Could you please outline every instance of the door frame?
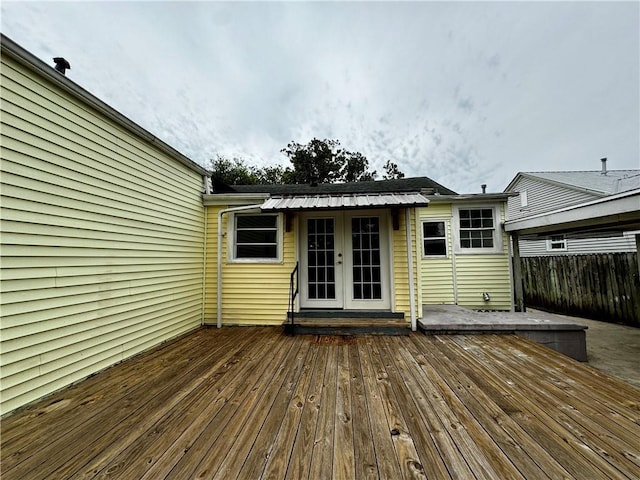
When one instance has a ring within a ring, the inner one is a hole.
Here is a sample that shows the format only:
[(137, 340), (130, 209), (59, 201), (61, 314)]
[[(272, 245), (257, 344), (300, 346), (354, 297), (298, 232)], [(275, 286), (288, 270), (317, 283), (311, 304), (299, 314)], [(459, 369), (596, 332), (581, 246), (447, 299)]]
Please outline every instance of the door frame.
[[(392, 250), (391, 213), (389, 209), (364, 209), (354, 210), (301, 211), (298, 215), (297, 230), (297, 254), (300, 267), (299, 271), (300, 295), (298, 305), (299, 309), (328, 309), (393, 311), (394, 300), (393, 289), (393, 257)], [(351, 223), (353, 217), (376, 216), (380, 218), (380, 240), (382, 295), (382, 300), (357, 300), (353, 298), (352, 240)], [(335, 246), (336, 297), (339, 297), (338, 292), (342, 292), (342, 300), (337, 299), (336, 302), (308, 299), (307, 276), (307, 218), (334, 218)], [(337, 280), (340, 271), (340, 282)], [(343, 253), (341, 258), (337, 253)], [(340, 258), (342, 263), (338, 264)]]
[[(301, 212), (299, 219), (298, 252), (300, 268), (298, 272), (300, 289), (300, 308), (325, 309), (344, 309), (343, 283), (344, 279), (343, 266), (343, 259), (338, 263), (338, 253), (340, 253), (340, 259), (342, 259), (344, 242), (343, 219), (342, 212), (323, 211), (321, 212)], [(307, 254), (308, 245), (307, 234), (307, 219), (312, 218), (334, 218), (334, 262), (335, 288), (336, 300), (324, 299), (309, 299), (307, 269), (308, 265)]]

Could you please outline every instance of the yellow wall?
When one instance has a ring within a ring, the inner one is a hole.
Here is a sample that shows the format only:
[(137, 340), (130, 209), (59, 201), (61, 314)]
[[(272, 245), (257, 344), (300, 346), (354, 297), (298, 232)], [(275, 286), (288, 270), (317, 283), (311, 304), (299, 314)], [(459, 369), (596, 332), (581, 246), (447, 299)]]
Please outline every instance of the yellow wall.
[[(393, 260), (394, 298), (395, 302), (394, 307), (394, 312), (403, 312), (408, 322), (411, 318), (410, 313), (410, 304), (407, 245), (406, 233), (405, 208), (399, 210), (399, 230), (392, 230)], [(418, 259), (416, 255), (416, 249), (417, 239), (415, 233), (415, 216), (410, 212), (410, 227), (413, 233), (411, 238), (414, 246), (413, 268), (414, 286), (414, 305), (416, 317), (421, 317), (421, 311), (418, 304), (418, 291), (419, 287), (417, 269), (419, 268)], [(414, 208), (409, 210), (414, 213)]]
[[(447, 238), (448, 242), (447, 247), (449, 255), (446, 257), (426, 257), (421, 259), (420, 272), (421, 270), (422, 304), (455, 304), (454, 293), (453, 258), (452, 254), (453, 250), (451, 231), (451, 223), (452, 211), (451, 204), (435, 204), (433, 203), (426, 208), (419, 209), (419, 216), (420, 220), (446, 220), (447, 230)], [(422, 225), (420, 224), (417, 229), (419, 254), (422, 258), (423, 253), (422, 238)]]
[(1, 305), (1, 414), (14, 409), (132, 355), (201, 325), (204, 217), (201, 194), (202, 176), (111, 121), (82, 101), (3, 54), (1, 74), (2, 102), (0, 133), (2, 146), (1, 183), (2, 226)]
[[(227, 252), (227, 235), (223, 242), (223, 294), (222, 321), (224, 325), (281, 325), (285, 319), (288, 307), (290, 273), (296, 262), (296, 241), (295, 234), (298, 219), (294, 217), (291, 232), (284, 232), (283, 262), (274, 264), (248, 263), (233, 263), (228, 261)], [(391, 232), (393, 249), (394, 307), (395, 312), (404, 312), (408, 321), (410, 319), (409, 296), (406, 249), (406, 233), (404, 219), (404, 209), (400, 213), (400, 230)], [(217, 318), (216, 296), (217, 250), (217, 237), (218, 213), (224, 206), (209, 206), (207, 210), (207, 254), (205, 308), (205, 323), (216, 324)], [(414, 253), (414, 278), (416, 314), (419, 315), (418, 300), (418, 291), (417, 258)], [(222, 221), (224, 233), (228, 228), (228, 213)], [(410, 215), (412, 228), (415, 229), (415, 217)], [(419, 241), (414, 234), (411, 238), (416, 246)]]
[[(224, 214), (222, 224), (225, 235), (223, 242), (222, 321), (223, 325), (281, 325), (286, 319), (288, 306), (290, 274), (296, 263), (296, 244), (295, 240), (296, 220), (292, 224), (291, 232), (283, 232), (283, 246), (282, 261), (278, 263), (229, 263), (227, 255), (229, 214)], [(207, 210), (207, 251), (205, 311), (205, 324), (217, 324), (217, 259), (218, 213), (223, 207), (209, 206)]]
[[(454, 252), (453, 212), (452, 203), (431, 203), (428, 207), (419, 209), (419, 220), (447, 220), (447, 242), (448, 254), (446, 258), (422, 257), (422, 226), (417, 227), (420, 240), (420, 249), (421, 263), (420, 268), (423, 304), (456, 304), (455, 291), (457, 287), (457, 304), (471, 309), (507, 310), (511, 309), (511, 284), (508, 251), (508, 236), (502, 233), (503, 249), (502, 253), (482, 254), (463, 254)], [(482, 299), (482, 292), (489, 292), (491, 299), (488, 303)], [(500, 209), (502, 221), (504, 219), (504, 203)]]

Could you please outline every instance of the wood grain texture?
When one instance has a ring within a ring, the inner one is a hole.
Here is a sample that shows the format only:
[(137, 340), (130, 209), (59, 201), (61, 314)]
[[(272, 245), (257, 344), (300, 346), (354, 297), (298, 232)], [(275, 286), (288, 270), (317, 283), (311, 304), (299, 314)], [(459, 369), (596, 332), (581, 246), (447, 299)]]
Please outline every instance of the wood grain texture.
[(2, 420), (1, 476), (4, 480), (59, 478), (145, 478), (283, 478), (300, 479), (387, 478), (391, 479), (436, 478), (634, 479), (640, 477), (640, 391), (540, 345), (513, 335), (431, 336), (414, 333), (408, 336), (288, 337), (280, 329), (228, 327), (221, 329), (200, 329), (169, 344), (115, 366)]

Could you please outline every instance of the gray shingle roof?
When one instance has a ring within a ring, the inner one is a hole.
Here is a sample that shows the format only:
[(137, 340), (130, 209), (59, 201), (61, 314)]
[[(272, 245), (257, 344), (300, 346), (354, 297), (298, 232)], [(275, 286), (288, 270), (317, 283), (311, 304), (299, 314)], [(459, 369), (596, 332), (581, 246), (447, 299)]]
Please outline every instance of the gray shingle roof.
[(215, 193), (268, 193), (274, 195), (306, 195), (329, 194), (337, 193), (342, 194), (410, 192), (422, 192), (428, 194), (438, 193), (442, 195), (456, 195), (456, 192), (449, 189), (427, 177), (414, 177), (400, 179), (328, 184), (319, 184), (315, 186), (304, 184), (280, 185), (250, 185), (214, 186)]

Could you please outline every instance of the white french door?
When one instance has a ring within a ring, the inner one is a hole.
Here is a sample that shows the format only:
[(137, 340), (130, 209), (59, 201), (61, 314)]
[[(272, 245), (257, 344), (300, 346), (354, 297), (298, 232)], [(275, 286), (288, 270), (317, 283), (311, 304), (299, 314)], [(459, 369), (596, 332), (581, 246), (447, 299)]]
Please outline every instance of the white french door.
[(301, 215), (300, 248), (300, 262), (301, 308), (390, 309), (390, 293), (389, 254), (387, 222), (388, 213), (384, 211), (355, 211), (353, 212), (333, 212), (305, 214)]

